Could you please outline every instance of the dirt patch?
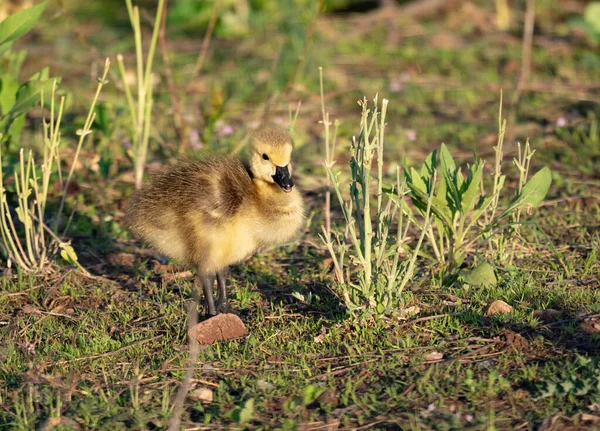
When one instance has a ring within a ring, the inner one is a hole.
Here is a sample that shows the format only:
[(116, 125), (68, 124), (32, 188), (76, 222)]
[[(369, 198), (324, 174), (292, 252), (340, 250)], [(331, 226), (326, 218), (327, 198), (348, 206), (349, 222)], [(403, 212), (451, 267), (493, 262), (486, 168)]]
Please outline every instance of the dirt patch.
[(528, 340), (518, 333), (515, 332), (508, 329), (503, 329), (499, 336), (494, 338), (498, 343), (499, 348), (512, 348), (516, 351), (523, 351), (528, 350), (530, 346)]

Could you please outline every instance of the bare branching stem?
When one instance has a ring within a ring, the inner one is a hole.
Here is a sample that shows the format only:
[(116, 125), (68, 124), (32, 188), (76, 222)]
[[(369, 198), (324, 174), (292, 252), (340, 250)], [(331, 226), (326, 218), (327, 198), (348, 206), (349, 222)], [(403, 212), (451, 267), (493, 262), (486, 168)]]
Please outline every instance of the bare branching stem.
[(135, 104), (130, 91), (125, 67), (120, 54), (118, 57), (119, 67), (129, 107), (131, 112), (133, 136), (132, 143), (135, 185), (138, 189), (142, 184), (148, 147), (153, 99), (153, 91), (152, 68), (155, 51), (162, 21), (162, 17), (165, 7), (165, 0), (159, 0), (150, 44), (145, 62), (144, 63), (139, 7), (133, 6), (131, 0), (125, 0), (134, 35), (136, 50), (136, 81), (138, 92)]

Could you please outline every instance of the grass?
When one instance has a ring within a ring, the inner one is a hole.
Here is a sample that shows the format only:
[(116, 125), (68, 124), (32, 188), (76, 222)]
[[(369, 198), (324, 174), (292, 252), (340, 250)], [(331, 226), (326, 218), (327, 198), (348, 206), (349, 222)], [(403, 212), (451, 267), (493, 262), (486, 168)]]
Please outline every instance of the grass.
[[(400, 43), (388, 43), (389, 29), (361, 29), (360, 17), (328, 15), (320, 19), (294, 84), (271, 106), (270, 119), (286, 122), (290, 105), (303, 100), (296, 127), (295, 177), (307, 198), (310, 224), (299, 242), (262, 253), (234, 269), (230, 296), (250, 329), (249, 337), (203, 348), (182, 419), (185, 429), (370, 429), (435, 430), (593, 429), (600, 392), (593, 382), (600, 371), (598, 317), (600, 312), (598, 204), (597, 135), (598, 104), (585, 101), (597, 96), (593, 85), (600, 79), (597, 52), (574, 32), (564, 38), (565, 15), (557, 14), (558, 1), (539, 4), (540, 28), (534, 39), (532, 65), (537, 91), (525, 91), (518, 105), (503, 108), (508, 121), (505, 151), (507, 160), (516, 155), (515, 140), (529, 137), (536, 151), (534, 171), (547, 164), (554, 174), (548, 199), (521, 231), (524, 238), (511, 268), (497, 267), (498, 287), (475, 288), (458, 282), (448, 286), (420, 266), (406, 286), (404, 305), (396, 317), (357, 321), (349, 319), (335, 293), (334, 273), (317, 236), (323, 223), (324, 177), (318, 65), (323, 65), (326, 103), (332, 122), (338, 120), (336, 164), (346, 178), (350, 137), (358, 132), (356, 100), (376, 92), (388, 99), (384, 175), (391, 177), (406, 156), (409, 166), (419, 166), (429, 152), (444, 141), (462, 164), (476, 154), (491, 162), (496, 139), (499, 90), (511, 101), (520, 59), (520, 29), (514, 25), (508, 33), (490, 32), (464, 10), (399, 27)], [(72, 181), (76, 191), (66, 196), (65, 213), (75, 210), (70, 232), (81, 263), (95, 278), (60, 268), (55, 274), (23, 275), (13, 268), (0, 281), (0, 427), (4, 429), (165, 429), (187, 358), (186, 322), (192, 279), (172, 277), (186, 269), (163, 261), (129, 236), (121, 225), (122, 202), (134, 189), (132, 164), (126, 154), (130, 118), (116, 67), (99, 100), (107, 120), (96, 120), (93, 140), (85, 140)], [(189, 84), (181, 94), (186, 120), (205, 147), (191, 145), (191, 152), (233, 149), (251, 124), (259, 118), (275, 84), (269, 79), (285, 80), (285, 70), (273, 71), (277, 49), (298, 35), (260, 33), (238, 40), (214, 39), (200, 76), (187, 82), (204, 33), (195, 38), (168, 39), (175, 82)], [(72, 33), (72, 25), (90, 21), (72, 7), (66, 20), (44, 15), (37, 36), (20, 44), (30, 52), (23, 76), (50, 64), (52, 75), (63, 76), (61, 90), (76, 95), (67, 104), (62, 141), (75, 142), (91, 99), (90, 64), (102, 65), (105, 57), (135, 51), (125, 20), (100, 31)], [(154, 90), (154, 118), (149, 134), (149, 162), (163, 161), (177, 154), (170, 99), (163, 81)], [(32, 112), (25, 125), (22, 142), (35, 150), (39, 115)], [(486, 316), (488, 305), (499, 298), (515, 308), (511, 314)], [(203, 404), (198, 388), (210, 388), (214, 401)], [(48, 214), (59, 206), (60, 195), (48, 197)], [(489, 17), (494, 17), (490, 2), (474, 2)], [(340, 225), (343, 217), (332, 204), (332, 225)], [(17, 158), (16, 148), (2, 157), (7, 166)], [(506, 163), (507, 178), (518, 178), (517, 172)], [(449, 43), (439, 35), (455, 36)]]
[[(273, 283), (284, 279), (285, 269), (276, 267), (266, 274), (263, 256), (256, 257), (235, 279), (232, 302), (247, 312), (248, 338), (207, 347), (200, 354), (196, 385), (213, 390), (215, 402), (205, 405), (189, 396), (184, 423), (232, 424), (221, 415), (253, 398), (256, 407), (251, 423), (269, 428), (288, 424), (337, 422), (341, 427), (394, 424), (406, 429), (445, 425), (445, 429), (463, 429), (468, 425), (483, 426), (492, 421), (499, 428), (510, 429), (523, 422), (538, 423), (561, 410), (567, 416), (581, 411), (600, 397), (597, 390), (570, 400), (555, 396), (539, 399), (542, 383), (565, 373), (576, 354), (597, 355), (598, 335), (586, 333), (579, 325), (585, 313), (598, 313), (599, 293), (588, 285), (578, 286), (575, 280), (554, 281), (552, 275), (526, 272), (507, 274), (499, 287), (490, 289), (459, 286), (448, 288), (426, 285), (413, 289), (413, 302), (428, 319), (398, 321), (350, 322), (342, 313), (332, 311), (332, 298), (317, 284), (320, 268), (310, 267), (314, 257), (304, 263), (305, 273), (286, 277), (289, 284), (307, 286), (322, 299), (314, 306), (292, 300), (289, 288), (273, 287)], [(0, 310), (4, 316), (21, 307), (10, 320), (15, 343), (3, 345), (1, 370), (5, 383), (0, 395), (10, 406), (24, 405), (28, 422), (39, 424), (51, 415), (51, 407), (61, 398), (61, 416), (74, 419), (86, 429), (164, 428), (169, 400), (182, 376), (185, 356), (185, 304), (189, 299), (189, 282), (167, 283), (150, 278), (129, 291), (102, 282), (91, 288), (75, 275), (68, 275), (55, 285), (33, 277), (17, 282), (6, 281)], [(517, 310), (509, 316), (485, 317), (485, 308), (493, 299), (504, 299)], [(535, 310), (561, 309), (561, 318), (547, 324), (532, 316)], [(312, 387), (333, 391), (329, 404), (310, 398)], [(7, 423), (24, 424), (5, 411), (2, 416)]]

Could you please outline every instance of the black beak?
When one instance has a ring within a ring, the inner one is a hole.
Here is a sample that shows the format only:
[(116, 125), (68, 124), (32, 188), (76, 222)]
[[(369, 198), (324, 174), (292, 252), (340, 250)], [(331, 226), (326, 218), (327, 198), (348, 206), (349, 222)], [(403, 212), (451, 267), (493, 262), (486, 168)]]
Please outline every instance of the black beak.
[(292, 180), (287, 166), (281, 167), (276, 165), (276, 173), (272, 177), (276, 184), (280, 186), (284, 192), (291, 192), (292, 188), (294, 184)]

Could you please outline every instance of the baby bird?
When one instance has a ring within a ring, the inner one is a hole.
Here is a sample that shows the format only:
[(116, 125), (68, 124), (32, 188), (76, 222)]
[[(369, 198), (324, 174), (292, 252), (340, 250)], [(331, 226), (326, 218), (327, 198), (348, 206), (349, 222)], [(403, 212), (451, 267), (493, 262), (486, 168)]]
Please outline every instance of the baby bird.
[[(126, 208), (126, 223), (130, 229), (162, 253), (197, 269), (199, 283), (203, 290), (207, 312), (210, 316), (231, 311), (227, 297), (226, 282), (229, 266), (243, 261), (259, 249), (284, 243), (294, 237), (304, 224), (303, 198), (292, 181), (291, 155), (293, 147), (291, 136), (284, 129), (274, 126), (263, 126), (252, 135), (248, 164), (244, 165), (236, 156), (205, 157), (199, 160), (182, 160), (164, 172), (157, 174), (133, 194)], [(213, 297), (215, 275), (218, 283), (217, 303)]]

